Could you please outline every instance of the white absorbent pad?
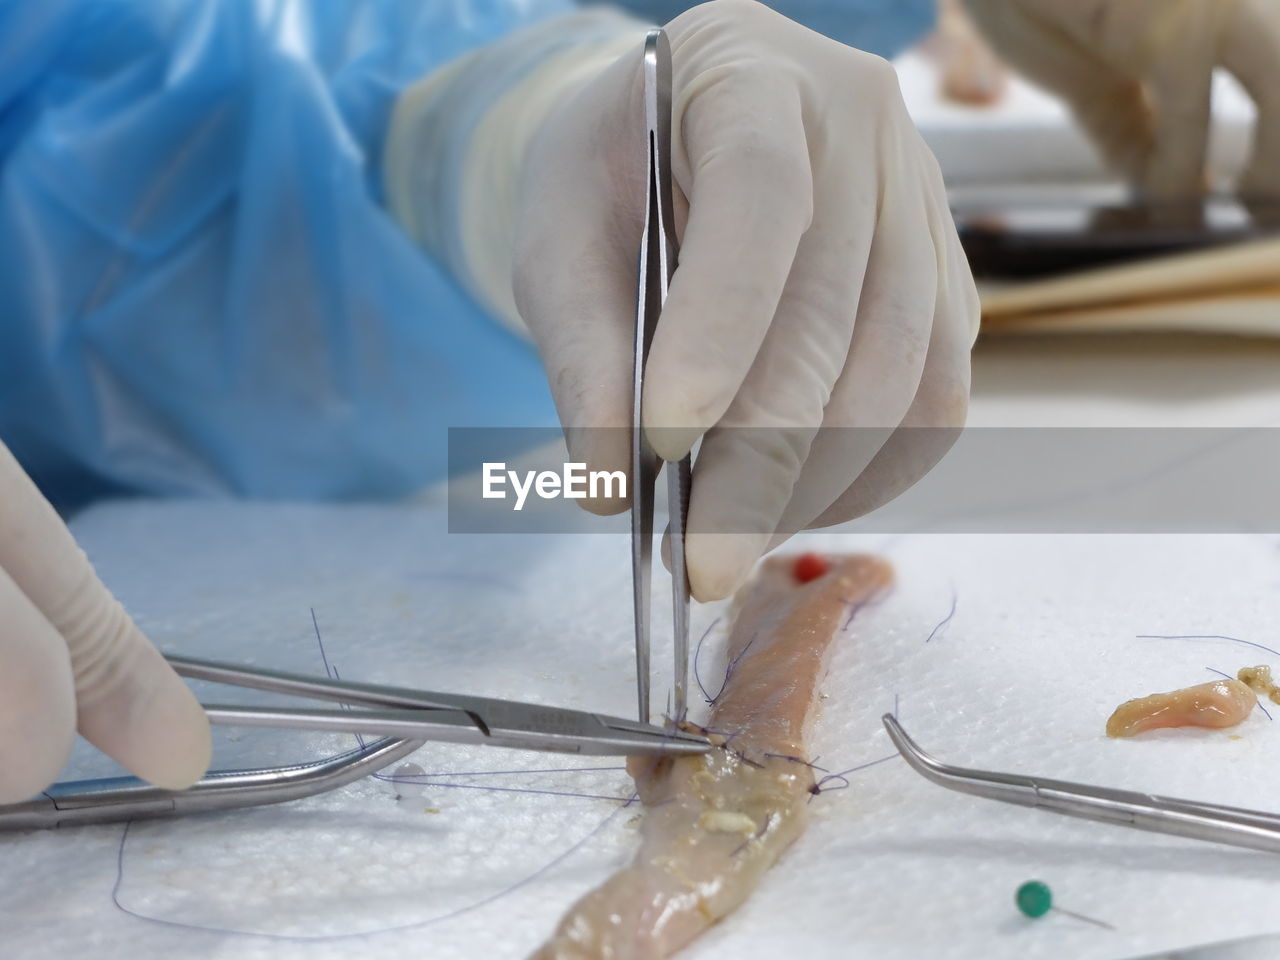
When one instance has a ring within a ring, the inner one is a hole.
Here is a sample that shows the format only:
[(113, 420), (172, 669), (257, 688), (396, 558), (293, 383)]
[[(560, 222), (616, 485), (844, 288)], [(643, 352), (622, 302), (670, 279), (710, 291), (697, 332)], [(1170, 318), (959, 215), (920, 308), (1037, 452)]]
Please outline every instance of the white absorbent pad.
[[(920, 744), (946, 761), (1265, 809), (1280, 807), (1280, 724), (1258, 710), (1234, 731), (1176, 730), (1115, 742), (1102, 734), (1109, 711), (1127, 698), (1201, 682), (1258, 662), (1280, 666), (1280, 645), (1280, 538), (1261, 536), (857, 536), (828, 533), (798, 539), (797, 548), (882, 551), (896, 565), (898, 586), (879, 603), (861, 611), (837, 642), (811, 749), (833, 778), (812, 802), (812, 823), (747, 904), (686, 951), (687, 958), (1067, 958), (1112, 960), (1224, 938), (1277, 931), (1277, 856), (1080, 821), (959, 795), (924, 781), (892, 753), (879, 716), (893, 709)], [(569, 905), (633, 855), (640, 815), (621, 761), (430, 744), (412, 757), (427, 786), (368, 779), (326, 795), (278, 806), (154, 821), (0, 835), (0, 955), (31, 960), (91, 955), (96, 960), (160, 958), (522, 958), (537, 946)], [(614, 535), (448, 536), (443, 511), (428, 505), (334, 507), (145, 501), (100, 505), (72, 524), (103, 576), (159, 645), (171, 651), (319, 674), (326, 669), (311, 617), (314, 611), (329, 667), (347, 678), (529, 700), (631, 715), (634, 698), (628, 542)], [(260, 766), (347, 750), (352, 737), (216, 728), (216, 766)], [(694, 608), (694, 636), (707, 635), (697, 667), (711, 695), (723, 680), (723, 604)], [(1030, 878), (1048, 882), (1061, 906), (1115, 925), (1112, 932), (1058, 914), (1031, 921), (1015, 912), (1013, 890)], [(112, 775), (113, 765), (80, 744), (66, 777)], [(665, 624), (664, 576), (655, 577), (655, 624)], [(225, 690), (197, 684), (204, 700), (236, 698)], [(654, 664), (667, 665), (670, 643), (656, 642)], [(670, 683), (667, 669), (655, 679), (656, 706)]]

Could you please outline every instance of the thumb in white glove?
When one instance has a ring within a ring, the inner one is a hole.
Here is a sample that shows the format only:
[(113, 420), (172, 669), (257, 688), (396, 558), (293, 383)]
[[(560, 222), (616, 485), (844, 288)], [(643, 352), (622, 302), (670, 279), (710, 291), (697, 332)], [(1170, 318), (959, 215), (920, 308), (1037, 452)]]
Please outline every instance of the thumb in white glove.
[(1003, 58), (1036, 83), (1065, 99), (1108, 163), (1152, 200), (1200, 194), (1204, 189), (1212, 73), (1219, 65), (1235, 75), (1256, 103), (1258, 112), (1252, 157), (1237, 190), (1246, 197), (1280, 197), (1280, 4), (1273, 0), (966, 0), (972, 15)]
[(118, 601), (104, 587), (71, 534), (4, 445), (0, 443), (0, 803), (20, 801), (40, 791), (55, 779), (68, 758), (76, 731), (139, 776), (165, 788), (185, 788), (202, 775), (211, 759), (208, 721), (195, 697), (138, 629)]

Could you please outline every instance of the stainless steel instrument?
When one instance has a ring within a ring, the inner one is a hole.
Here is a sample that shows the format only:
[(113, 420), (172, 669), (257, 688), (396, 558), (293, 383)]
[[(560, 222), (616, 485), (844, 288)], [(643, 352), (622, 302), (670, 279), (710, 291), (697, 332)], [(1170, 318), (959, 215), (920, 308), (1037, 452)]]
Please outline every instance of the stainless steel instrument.
[(947, 765), (928, 755), (912, 740), (891, 713), (881, 717), (892, 742), (909, 765), (928, 780), (955, 791), (1075, 817), (1200, 840), (1280, 853), (1280, 815), (1271, 813), (1036, 777), (976, 770)]
[(602, 714), (492, 698), (450, 694), (288, 673), (170, 655), (167, 661), (184, 677), (344, 704), (344, 708), (204, 705), (211, 723), (359, 733), (382, 737), (357, 749), (317, 761), (275, 768), (211, 772), (186, 791), (165, 790), (132, 777), (58, 783), (30, 801), (0, 807), (0, 829), (25, 829), (148, 818), (275, 803), (326, 792), (390, 765), (431, 740), (588, 755), (680, 755), (710, 750), (707, 739), (672, 728), (661, 728)]
[[(632, 498), (631, 521), (638, 711), (640, 721), (647, 723), (650, 716), (650, 609), (655, 486), (663, 464), (646, 439), (642, 424), (645, 369), (649, 349), (676, 264), (677, 247), (674, 230), (673, 187), (670, 165), (672, 100), (671, 53), (668, 39), (661, 29), (647, 35), (643, 61), (648, 203), (640, 253), (635, 342), (632, 432)], [(689, 588), (685, 562), (685, 537), (691, 479), (691, 456), (666, 466), (669, 510), (669, 539), (673, 597), (674, 669), (673, 722), (683, 719), (687, 703)]]

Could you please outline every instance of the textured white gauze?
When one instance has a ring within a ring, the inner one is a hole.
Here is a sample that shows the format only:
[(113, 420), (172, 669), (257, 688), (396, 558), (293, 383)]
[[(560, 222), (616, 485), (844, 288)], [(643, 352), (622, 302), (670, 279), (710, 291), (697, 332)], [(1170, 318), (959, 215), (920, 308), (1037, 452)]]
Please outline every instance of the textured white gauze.
[[(878, 718), (895, 707), (906, 730), (944, 761), (1267, 809), (1280, 797), (1280, 726), (1259, 711), (1233, 731), (1168, 731), (1121, 742), (1104, 737), (1105, 718), (1123, 699), (1202, 681), (1280, 656), (1233, 640), (1139, 639), (1139, 635), (1221, 635), (1280, 649), (1280, 542), (1265, 536), (911, 536), (893, 539), (827, 534), (801, 537), (796, 549), (877, 550), (896, 566), (898, 586), (877, 605), (861, 610), (837, 641), (812, 744), (817, 764), (850, 784), (814, 797), (812, 824), (746, 904), (684, 953), (691, 960), (795, 956), (864, 960), (1074, 958), (1108, 960), (1274, 929), (1274, 856), (1079, 821), (953, 794), (923, 780), (895, 758)], [(617, 760), (430, 745), (410, 759), (430, 775), (420, 797), (375, 778), (295, 804), (174, 820), (111, 825), (0, 836), (0, 915), (7, 953), (32, 960), (59, 960), (91, 948), (100, 960), (144, 960), (192, 953), (250, 960), (328, 960), (362, 955), (521, 958), (541, 942), (570, 903), (632, 856), (639, 807), (623, 805), (633, 789)], [(104, 578), (163, 649), (323, 675), (326, 663), (345, 678), (517, 698), (625, 714), (634, 701), (628, 541), (611, 535), (448, 536), (444, 512), (425, 507), (345, 507), (143, 502), (95, 507), (73, 525)], [(215, 728), (215, 767), (305, 760), (349, 747), (351, 737)], [(713, 695), (723, 676), (724, 604), (694, 607), (694, 638), (708, 631), (696, 672)], [(1056, 914), (1033, 922), (1016, 913), (1012, 893), (1029, 878), (1048, 882), (1061, 906), (1114, 924), (1114, 933)], [(64, 776), (102, 775), (111, 769), (84, 750)], [(667, 665), (670, 648), (659, 630), (652, 661)], [(203, 700), (229, 699), (227, 691), (201, 687)]]

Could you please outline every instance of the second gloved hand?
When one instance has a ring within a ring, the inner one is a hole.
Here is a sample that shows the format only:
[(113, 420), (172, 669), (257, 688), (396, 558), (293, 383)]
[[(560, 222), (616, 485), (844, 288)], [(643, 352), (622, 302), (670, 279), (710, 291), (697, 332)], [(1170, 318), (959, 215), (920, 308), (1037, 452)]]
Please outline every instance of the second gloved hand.
[[(718, 0), (689, 10), (666, 26), (673, 53), (673, 167), (681, 248), (677, 270), (654, 339), (646, 372), (645, 429), (661, 457), (678, 460), (701, 438), (691, 497), (687, 554), (693, 594), (702, 601), (727, 596), (764, 551), (795, 531), (859, 516), (896, 495), (926, 472), (951, 443), (967, 409), (970, 352), (979, 315), (976, 293), (953, 227), (938, 167), (907, 115), (891, 65), (798, 26), (757, 2)], [(572, 456), (595, 469), (628, 469), (637, 265), (646, 198), (641, 56), (644, 25), (598, 15), (560, 22), (541, 65), (490, 107), (476, 128), (462, 177), (460, 242), (443, 253), (496, 312), (524, 320), (540, 350)], [(388, 166), (393, 208), (429, 248), (438, 212), (422, 206), (423, 191), (397, 190), (395, 161)], [(431, 100), (428, 87), (406, 97), (388, 153), (426, 163), (411, 149), (412, 104)], [(562, 51), (575, 29), (600, 36)], [(474, 60), (456, 70), (483, 73)]]
[(136, 774), (166, 788), (184, 788), (198, 779), (208, 766), (211, 748), (208, 722), (199, 703), (99, 579), (62, 521), (5, 447), (0, 442), (0, 803), (17, 802), (38, 793), (53, 781), (69, 756), (76, 731)]
[(1213, 70), (1221, 66), (1234, 74), (1259, 108), (1252, 157), (1237, 188), (1245, 197), (1280, 198), (1280, 3), (1275, 0), (966, 0), (969, 10), (1000, 54), (1030, 79), (1065, 99), (1108, 163), (1152, 200), (1196, 195), (1204, 191)]

